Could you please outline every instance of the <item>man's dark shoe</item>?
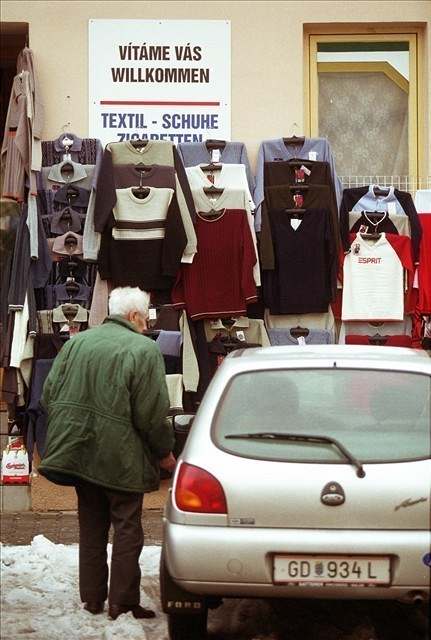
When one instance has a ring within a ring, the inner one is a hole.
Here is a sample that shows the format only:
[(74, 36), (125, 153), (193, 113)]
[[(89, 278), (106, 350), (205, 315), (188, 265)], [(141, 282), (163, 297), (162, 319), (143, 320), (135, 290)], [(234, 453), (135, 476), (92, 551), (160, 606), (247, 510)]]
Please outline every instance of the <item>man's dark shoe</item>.
[(104, 602), (86, 602), (84, 605), (84, 609), (95, 615), (102, 613), (104, 609)]
[(154, 618), (156, 614), (153, 610), (145, 608), (139, 605), (132, 606), (111, 604), (109, 607), (109, 617), (114, 620), (118, 618), (118, 616), (124, 613), (131, 611), (133, 616), (138, 619), (149, 618)]

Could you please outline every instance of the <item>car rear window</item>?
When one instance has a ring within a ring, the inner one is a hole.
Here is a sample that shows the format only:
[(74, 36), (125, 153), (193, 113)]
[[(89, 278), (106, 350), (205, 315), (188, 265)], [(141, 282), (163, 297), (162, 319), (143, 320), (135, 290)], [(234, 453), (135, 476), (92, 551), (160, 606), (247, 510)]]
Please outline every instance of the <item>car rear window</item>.
[(337, 440), (361, 462), (386, 462), (430, 458), (431, 400), (430, 396), (431, 376), (422, 374), (374, 370), (320, 369), (295, 370), (262, 370), (238, 374), (231, 380), (220, 401), (212, 426), (212, 436), (217, 446), (234, 454), (261, 459), (306, 462), (346, 462), (343, 454), (333, 445), (320, 443), (284, 441), (276, 438), (244, 438), (244, 434), (273, 433), (328, 436)]

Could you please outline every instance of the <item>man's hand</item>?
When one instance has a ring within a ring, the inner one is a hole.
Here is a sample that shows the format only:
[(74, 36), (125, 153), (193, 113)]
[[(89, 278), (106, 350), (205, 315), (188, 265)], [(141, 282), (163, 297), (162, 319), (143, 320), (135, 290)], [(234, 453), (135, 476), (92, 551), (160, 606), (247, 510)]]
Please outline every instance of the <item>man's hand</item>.
[(172, 451), (169, 455), (159, 461), (159, 467), (163, 469), (170, 472), (173, 472), (175, 468), (176, 464), (176, 460), (172, 453)]

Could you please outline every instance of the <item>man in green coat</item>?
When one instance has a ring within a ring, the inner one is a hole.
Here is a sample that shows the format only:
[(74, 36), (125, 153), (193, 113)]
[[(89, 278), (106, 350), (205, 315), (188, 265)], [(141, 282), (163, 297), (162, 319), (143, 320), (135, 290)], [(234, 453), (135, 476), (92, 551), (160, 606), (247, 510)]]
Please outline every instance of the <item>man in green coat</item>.
[(160, 467), (172, 472), (176, 464), (172, 452), (174, 437), (172, 428), (165, 419), (169, 406), (163, 359), (158, 346), (141, 332), (147, 328), (149, 295), (137, 288), (125, 287), (112, 290), (109, 301), (109, 315), (101, 326), (79, 333), (68, 341), (57, 356), (44, 385), (42, 402), (48, 413), (48, 427), (45, 455), (38, 469), (41, 474), (56, 483), (75, 485), (78, 498), (78, 512), (80, 529), (79, 568), (80, 595), (86, 609), (94, 614), (102, 612), (108, 593), (107, 543), (110, 524), (114, 530), (109, 588), (109, 616), (114, 619), (130, 610), (136, 618), (154, 617), (154, 611), (140, 607), (140, 580), (139, 557), (144, 543), (141, 521), (143, 493), (158, 490), (160, 479)]

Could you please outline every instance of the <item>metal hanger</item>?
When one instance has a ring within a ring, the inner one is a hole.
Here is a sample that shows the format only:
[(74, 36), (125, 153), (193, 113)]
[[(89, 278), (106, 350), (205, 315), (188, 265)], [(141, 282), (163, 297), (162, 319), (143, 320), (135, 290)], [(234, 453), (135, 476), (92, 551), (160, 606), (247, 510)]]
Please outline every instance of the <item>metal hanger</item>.
[(370, 344), (379, 345), (383, 345), (386, 343), (390, 336), (388, 335), (382, 335), (377, 333), (372, 336), (367, 336), (370, 343)]
[(215, 210), (217, 209), (212, 208), (208, 211), (204, 211), (206, 212), (199, 211), (199, 215), (203, 218), (209, 218), (213, 217), (220, 216), (225, 212), (225, 209)]
[(77, 283), (73, 277), (69, 278), (71, 279), (68, 279), (65, 285), (66, 291), (70, 298), (71, 300), (73, 297), (72, 293), (77, 293), (80, 289), (80, 285)]
[(222, 195), (224, 192), (224, 188), (220, 187), (216, 187), (216, 186), (212, 184), (212, 185), (203, 187), (203, 190), (205, 194), (209, 195), (213, 194), (217, 195)]
[(140, 182), (138, 187), (132, 187), (132, 194), (140, 199), (144, 199), (150, 194), (151, 190), (149, 187), (145, 187), (142, 183), (143, 175), (143, 170), (138, 169), (140, 172)]
[(301, 337), (305, 337), (309, 335), (309, 329), (298, 325), (298, 326), (291, 328), (289, 332), (292, 337), (296, 338)]
[(292, 125), (290, 135), (287, 137), (283, 137), (283, 142), (285, 146), (295, 146), (302, 145), (305, 141), (305, 136), (297, 136), (296, 133), (299, 129), (298, 125), (295, 121)]
[(360, 233), (361, 238), (365, 239), (366, 240), (376, 240), (380, 239), (382, 234), (378, 232), (371, 232), (369, 233)]
[(390, 188), (388, 187), (381, 187), (378, 185), (373, 185), (373, 192), (376, 197), (380, 196), (384, 196), (384, 197), (388, 196), (390, 192)]
[(142, 175), (142, 172), (147, 172), (152, 171), (153, 167), (153, 165), (147, 165), (142, 162), (138, 162), (140, 163), (135, 164), (135, 170), (140, 172)]
[(130, 141), (132, 146), (136, 149), (144, 148), (147, 145), (148, 141), (147, 139), (135, 139)]
[(208, 165), (202, 166), (200, 167), (203, 172), (208, 172), (212, 173), (215, 171), (220, 171), (222, 168), (222, 163), (214, 163), (211, 161)]
[(205, 145), (208, 151), (210, 151), (214, 149), (218, 149), (222, 150), (224, 149), (226, 145), (226, 141), (223, 140), (209, 139), (205, 141)]

